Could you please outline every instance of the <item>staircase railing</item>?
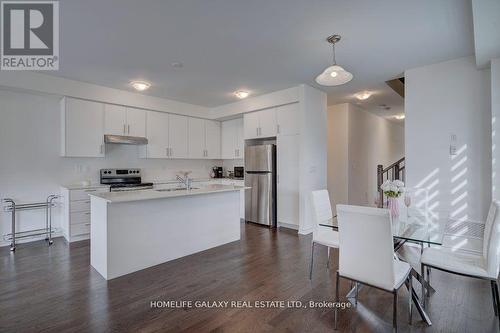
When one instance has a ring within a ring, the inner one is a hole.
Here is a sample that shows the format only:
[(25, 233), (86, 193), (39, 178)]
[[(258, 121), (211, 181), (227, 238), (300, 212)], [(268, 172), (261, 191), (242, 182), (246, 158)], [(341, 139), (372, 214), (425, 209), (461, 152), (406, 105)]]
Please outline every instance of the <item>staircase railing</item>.
[(383, 165), (377, 165), (377, 188), (379, 197), (378, 202), (378, 207), (383, 207), (385, 201), (384, 194), (380, 187), (387, 180), (400, 180), (405, 182), (405, 157), (404, 157), (392, 164), (384, 168)]

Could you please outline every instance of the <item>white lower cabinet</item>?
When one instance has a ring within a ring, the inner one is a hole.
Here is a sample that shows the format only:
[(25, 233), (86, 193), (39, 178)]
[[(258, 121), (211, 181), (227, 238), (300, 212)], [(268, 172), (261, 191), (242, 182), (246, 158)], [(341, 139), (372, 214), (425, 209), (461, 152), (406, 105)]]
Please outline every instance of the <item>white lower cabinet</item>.
[(299, 223), (299, 186), (298, 182), (299, 176), (299, 150), (297, 149), (299, 142), (299, 135), (279, 135), (277, 138), (277, 222), (281, 224), (298, 227)]
[(99, 192), (108, 192), (110, 187), (101, 187), (97, 187), (78, 189), (61, 188), (62, 202), (63, 203), (62, 212), (61, 227), (63, 235), (68, 242), (72, 242), (82, 240), (89, 239), (90, 237), (91, 220), (90, 199), (89, 194)]

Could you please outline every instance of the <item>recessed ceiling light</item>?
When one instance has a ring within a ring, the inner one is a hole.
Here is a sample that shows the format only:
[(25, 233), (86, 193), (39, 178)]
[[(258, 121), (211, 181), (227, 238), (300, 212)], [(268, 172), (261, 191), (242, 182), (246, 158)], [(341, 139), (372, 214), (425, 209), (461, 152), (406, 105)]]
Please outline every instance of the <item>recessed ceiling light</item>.
[(138, 90), (139, 91), (144, 91), (150, 88), (151, 84), (149, 82), (143, 81), (132, 81), (130, 83), (134, 89)]
[(395, 119), (400, 120), (406, 119), (405, 118), (405, 114), (399, 114), (401, 115), (397, 115), (396, 114)]
[(237, 90), (239, 91), (234, 92), (234, 95), (240, 99), (243, 99), (249, 96), (249, 92), (241, 90)]
[(360, 93), (355, 94), (355, 97), (359, 100), (365, 100), (369, 98), (372, 94), (371, 92), (367, 91), (361, 91), (363, 92), (358, 92)]
[(177, 68), (181, 68), (183, 67), (183, 63), (181, 62), (172, 62), (171, 65), (172, 67)]

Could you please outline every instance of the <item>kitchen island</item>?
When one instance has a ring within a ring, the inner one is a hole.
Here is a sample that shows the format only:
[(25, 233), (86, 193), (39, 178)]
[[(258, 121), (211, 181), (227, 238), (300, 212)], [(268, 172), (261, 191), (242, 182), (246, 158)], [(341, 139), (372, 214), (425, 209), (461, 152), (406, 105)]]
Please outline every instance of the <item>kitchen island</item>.
[(91, 201), (91, 265), (107, 280), (231, 242), (240, 240), (240, 192), (245, 187), (226, 185), (209, 185), (189, 190), (181, 189), (142, 190), (138, 191), (95, 193), (90, 195)]

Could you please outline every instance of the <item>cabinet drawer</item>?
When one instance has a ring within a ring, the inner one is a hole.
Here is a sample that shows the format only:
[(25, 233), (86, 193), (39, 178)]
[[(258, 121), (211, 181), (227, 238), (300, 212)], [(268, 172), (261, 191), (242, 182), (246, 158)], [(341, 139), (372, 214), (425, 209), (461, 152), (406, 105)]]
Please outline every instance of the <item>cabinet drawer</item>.
[(109, 191), (109, 189), (105, 188), (88, 188), (90, 189), (72, 190), (70, 192), (70, 201), (89, 200), (90, 200), (89, 195), (89, 194)]
[(70, 213), (70, 223), (72, 226), (78, 224), (90, 223), (90, 211), (87, 211), (83, 212), (74, 212)]
[(74, 237), (75, 236), (83, 235), (91, 233), (90, 232), (90, 222), (87, 222), (89, 223), (74, 225), (72, 225), (71, 228), (70, 236)]
[(88, 197), (87, 200), (83, 200), (70, 202), (70, 212), (79, 212), (90, 211), (90, 200)]

